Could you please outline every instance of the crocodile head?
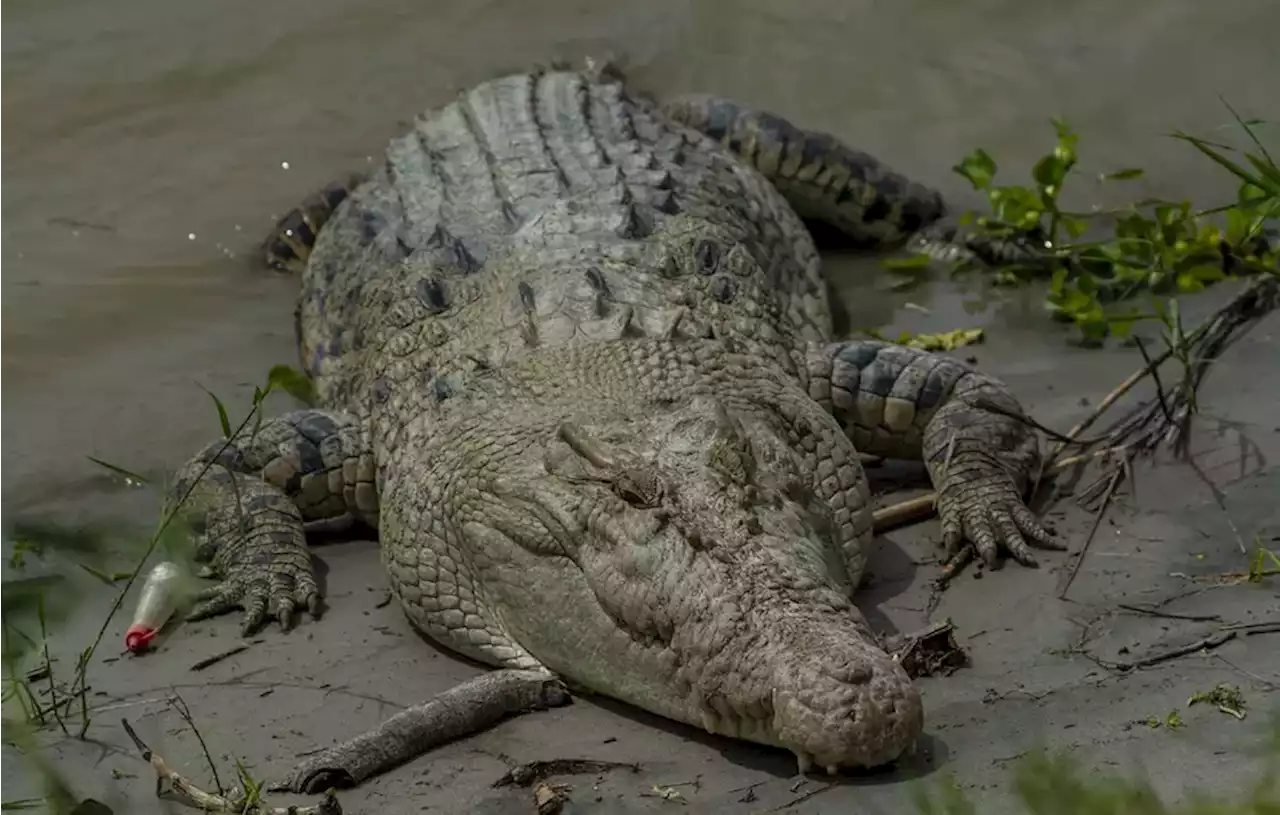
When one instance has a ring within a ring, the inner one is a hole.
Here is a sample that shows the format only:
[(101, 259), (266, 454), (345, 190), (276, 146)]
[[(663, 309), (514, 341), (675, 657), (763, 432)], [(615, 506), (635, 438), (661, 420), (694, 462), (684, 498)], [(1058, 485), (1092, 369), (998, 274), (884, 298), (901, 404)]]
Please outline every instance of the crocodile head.
[[(922, 701), (904, 670), (884, 651), (849, 597), (850, 558), (861, 559), (859, 547), (869, 541), (868, 490), (849, 443), (815, 402), (810, 416), (784, 415), (693, 395), (637, 410), (581, 405), (572, 418), (505, 415), (503, 431), (490, 426), (475, 436), (505, 435), (510, 441), (488, 447), (499, 452), (470, 458), (461, 477), (476, 492), (468, 499), (456, 490), (450, 526), (464, 547), (481, 554), (486, 567), (475, 576), (476, 591), (515, 642), (572, 685), (725, 735), (792, 750), (803, 768), (871, 767), (893, 761), (911, 745), (923, 727)], [(796, 436), (797, 421), (817, 432)], [(542, 431), (512, 431), (520, 422)], [(832, 458), (844, 474), (832, 474)]]

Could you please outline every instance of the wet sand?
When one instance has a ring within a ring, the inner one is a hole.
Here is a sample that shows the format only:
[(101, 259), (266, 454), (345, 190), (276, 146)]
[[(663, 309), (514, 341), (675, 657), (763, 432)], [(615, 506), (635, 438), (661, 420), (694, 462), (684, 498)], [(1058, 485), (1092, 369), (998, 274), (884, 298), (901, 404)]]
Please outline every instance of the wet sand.
[[(839, 135), (964, 203), (971, 200), (949, 166), (979, 145), (1019, 177), (1050, 143), (1049, 116), (1064, 115), (1079, 129), (1089, 170), (1143, 165), (1150, 179), (1122, 191), (1216, 202), (1233, 192), (1216, 169), (1164, 134), (1178, 128), (1207, 135), (1227, 120), (1219, 92), (1246, 114), (1272, 118), (1280, 87), (1271, 40), (1280, 12), (1264, 0), (1209, 7), (1189, 2), (1071, 3), (1045, 8), (994, 0), (954, 8), (940, 3), (739, 3), (727, 17), (711, 4), (332, 2), (137, 4), (123, 7), (67, 0), (4, 7), (3, 512), (6, 525), (19, 518), (125, 525), (141, 538), (154, 523), (154, 497), (106, 477), (84, 457), (93, 455), (147, 474), (167, 472), (218, 433), (206, 386), (240, 414), (270, 365), (293, 361), (291, 318), (295, 281), (257, 269), (252, 252), (276, 215), (323, 182), (376, 156), (403, 121), (469, 83), (543, 59), (621, 52), (636, 82), (656, 93), (721, 92)], [(933, 616), (954, 618), (975, 665), (947, 679), (925, 680), (929, 740), (918, 759), (892, 775), (852, 779), (787, 811), (892, 810), (913, 781), (955, 772), (975, 795), (996, 795), (1006, 783), (1006, 760), (1039, 742), (1070, 747), (1100, 770), (1143, 768), (1161, 789), (1231, 789), (1250, 773), (1267, 694), (1280, 680), (1278, 650), (1259, 636), (1119, 679), (1069, 650), (1092, 618), (1088, 642), (1105, 659), (1196, 639), (1197, 624), (1116, 611), (1116, 602), (1154, 603), (1188, 590), (1185, 575), (1244, 568), (1227, 516), (1188, 466), (1167, 464), (1147, 471), (1094, 543), (1066, 602), (1054, 599), (1066, 558), (958, 581)], [(91, 735), (123, 746), (118, 717), (126, 714), (182, 768), (205, 780), (197, 745), (162, 700), (172, 686), (182, 691), (215, 755), (239, 755), (261, 775), (283, 772), (297, 755), (354, 733), (478, 670), (421, 642), (394, 606), (377, 608), (385, 585), (372, 543), (321, 546), (330, 612), (286, 636), (270, 629), (246, 652), (196, 674), (188, 666), (237, 642), (234, 617), (182, 629), (152, 656), (97, 664), (92, 677), (100, 705), (127, 705), (99, 715)], [(757, 811), (793, 798), (791, 757), (718, 740), (594, 699), (568, 709), (526, 717), (444, 749), (343, 796), (348, 811), (530, 812), (528, 801), (487, 788), (512, 761), (573, 757), (642, 762), (642, 773), (572, 780), (579, 811), (653, 811), (673, 805), (639, 793), (680, 780), (691, 811)], [(1084, 351), (1066, 346), (1030, 291), (985, 298), (951, 283), (905, 294), (886, 293), (867, 260), (834, 256), (828, 266), (855, 328), (930, 330), (986, 324), (991, 342), (973, 352), (983, 367), (1005, 378), (1042, 422), (1064, 429), (1141, 362), (1135, 350)], [(1245, 538), (1278, 534), (1275, 406), (1280, 399), (1273, 316), (1232, 349), (1210, 380), (1197, 459), (1225, 492), (1230, 517)], [(864, 606), (882, 627), (919, 628), (936, 525), (925, 524), (882, 539)], [(54, 749), (88, 795), (129, 798), (116, 812), (163, 812), (135, 755), (63, 743)], [(1274, 585), (1201, 591), (1163, 609), (1242, 622), (1278, 615)], [(1217, 681), (1237, 682), (1258, 708), (1244, 723), (1184, 702)], [(66, 638), (76, 647), (95, 631), (110, 595), (88, 583), (89, 604)], [(1181, 707), (1188, 726), (1175, 734), (1126, 724)], [(1058, 525), (1078, 547), (1092, 518), (1066, 501)], [(31, 781), (6, 747), (3, 798), (13, 800)], [(1200, 313), (1230, 295), (1225, 289), (1193, 299)], [(127, 622), (119, 619), (100, 655), (111, 657)], [(1241, 455), (1241, 433), (1262, 453)]]

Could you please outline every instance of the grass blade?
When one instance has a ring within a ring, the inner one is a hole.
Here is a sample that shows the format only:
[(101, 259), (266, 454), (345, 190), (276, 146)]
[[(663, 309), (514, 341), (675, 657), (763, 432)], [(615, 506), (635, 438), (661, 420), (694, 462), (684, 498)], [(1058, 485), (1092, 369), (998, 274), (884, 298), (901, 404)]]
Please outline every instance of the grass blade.
[(1267, 179), (1256, 176), (1212, 147), (1205, 140), (1180, 132), (1174, 132), (1173, 137), (1188, 142), (1212, 160), (1242, 180), (1255, 186), (1271, 195), (1280, 196), (1280, 184), (1272, 182)]

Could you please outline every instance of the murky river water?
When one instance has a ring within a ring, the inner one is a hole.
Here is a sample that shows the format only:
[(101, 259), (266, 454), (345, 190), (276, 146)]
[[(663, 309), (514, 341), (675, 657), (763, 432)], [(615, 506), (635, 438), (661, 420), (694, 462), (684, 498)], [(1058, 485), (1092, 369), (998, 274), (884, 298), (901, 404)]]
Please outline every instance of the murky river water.
[[(334, 175), (366, 164), (414, 113), (495, 72), (553, 58), (618, 53), (639, 85), (658, 93), (719, 92), (834, 133), (963, 202), (966, 189), (949, 168), (966, 151), (982, 145), (1018, 175), (1051, 143), (1050, 116), (1064, 115), (1081, 131), (1084, 159), (1094, 171), (1140, 164), (1149, 177), (1136, 191), (1209, 201), (1231, 191), (1216, 169), (1164, 134), (1176, 128), (1209, 134), (1228, 119), (1218, 93), (1252, 116), (1276, 117), (1280, 92), (1280, 5), (1273, 0), (1068, 0), (1038, 4), (1012, 0), (821, 0), (720, 3), (673, 0), (407, 2), (403, 0), (131, 0), (10, 0), (3, 8), (3, 499), (5, 516), (56, 511), (89, 516), (132, 510), (84, 458), (91, 454), (149, 472), (175, 466), (217, 431), (213, 411), (197, 382), (241, 405), (271, 364), (294, 361), (290, 319), (295, 282), (255, 268), (252, 253), (276, 215)], [(933, 308), (930, 325), (939, 330), (967, 320), (964, 297), (946, 289), (900, 296), (871, 291), (865, 264), (844, 259), (830, 264), (853, 323), (865, 327), (918, 319), (899, 309), (909, 299)], [(1033, 298), (1016, 298), (988, 320), (1043, 326)], [(1032, 341), (1022, 365), (1053, 365)], [(1045, 336), (1040, 348), (1058, 348), (1061, 339)]]
[[(293, 283), (250, 267), (250, 254), (276, 214), (339, 171), (364, 165), (415, 112), (494, 72), (557, 56), (622, 53), (637, 81), (657, 92), (710, 91), (728, 94), (834, 133), (954, 195), (965, 191), (948, 167), (973, 146), (984, 146), (1020, 173), (1050, 141), (1049, 116), (1066, 115), (1082, 131), (1087, 160), (1099, 169), (1137, 163), (1147, 167), (1159, 193), (1203, 197), (1220, 189), (1216, 170), (1161, 134), (1178, 127), (1206, 132), (1226, 120), (1216, 93), (1259, 115), (1280, 96), (1280, 7), (1270, 0), (1230, 0), (1214, 5), (1184, 0), (1078, 0), (1040, 5), (998, 0), (746, 2), (405, 2), (401, 0), (234, 0), (105, 4), (77, 0), (13, 0), (4, 6), (3, 256), (4, 500), (7, 509), (30, 506), (81, 484), (85, 452), (124, 457), (140, 468), (172, 465), (173, 450), (209, 419), (191, 380), (235, 386), (277, 360), (292, 361), (287, 335)], [(887, 304), (836, 263), (854, 320), (862, 325), (883, 323)]]

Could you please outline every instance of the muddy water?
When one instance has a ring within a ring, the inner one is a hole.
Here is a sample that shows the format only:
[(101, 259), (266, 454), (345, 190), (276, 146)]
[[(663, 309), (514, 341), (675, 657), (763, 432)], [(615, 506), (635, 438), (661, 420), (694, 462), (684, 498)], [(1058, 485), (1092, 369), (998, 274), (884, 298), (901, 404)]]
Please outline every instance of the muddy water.
[[(1137, 163), (1147, 166), (1163, 194), (1205, 197), (1219, 192), (1215, 171), (1160, 134), (1177, 127), (1206, 131), (1225, 121), (1216, 93), (1261, 116), (1280, 92), (1273, 32), (1280, 27), (1280, 8), (1268, 0), (1230, 0), (1213, 6), (1188, 0), (1076, 0), (1045, 5), (996, 0), (746, 2), (405, 2), (401, 0), (234, 0), (106, 4), (76, 0), (15, 0), (4, 7), (3, 363), (4, 393), (3, 485), (6, 508), (30, 507), (84, 487), (86, 453), (126, 459), (139, 468), (171, 466), (175, 449), (206, 430), (209, 414), (194, 381), (238, 389), (273, 362), (293, 360), (287, 337), (292, 283), (251, 268), (250, 253), (276, 214), (337, 172), (366, 164), (405, 119), (471, 81), (546, 58), (621, 53), (638, 81), (655, 92), (711, 91), (729, 94), (834, 133), (954, 195), (965, 191), (947, 168), (968, 149), (981, 144), (1019, 171), (1048, 143), (1050, 115), (1067, 115), (1083, 133), (1087, 159), (1099, 169)], [(934, 309), (938, 322), (966, 318), (961, 298), (944, 291), (888, 299), (874, 292), (857, 266), (838, 259), (832, 265), (855, 325), (882, 325), (907, 298)]]

